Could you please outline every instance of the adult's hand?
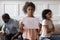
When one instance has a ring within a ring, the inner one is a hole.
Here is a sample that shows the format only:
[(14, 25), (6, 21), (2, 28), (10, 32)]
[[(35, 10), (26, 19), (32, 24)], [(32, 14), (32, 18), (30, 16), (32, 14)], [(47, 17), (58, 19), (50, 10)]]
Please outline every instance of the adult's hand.
[(15, 37), (14, 36), (10, 39), (13, 40), (14, 40)]
[(2, 36), (4, 36), (8, 34), (4, 32), (3, 34), (2, 32)]

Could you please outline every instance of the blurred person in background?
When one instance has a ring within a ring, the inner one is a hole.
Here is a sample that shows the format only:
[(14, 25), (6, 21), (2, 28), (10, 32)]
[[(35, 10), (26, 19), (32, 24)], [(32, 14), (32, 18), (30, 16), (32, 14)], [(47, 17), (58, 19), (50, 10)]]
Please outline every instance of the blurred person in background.
[(53, 22), (51, 18), (52, 18), (52, 11), (49, 9), (45, 9), (44, 11), (43, 9), (42, 16), (43, 19), (42, 24), (42, 29), (41, 33), (42, 31), (41, 36), (41, 40), (48, 40), (46, 39), (51, 40), (55, 40), (51, 37), (55, 30), (55, 28)]
[(11, 18), (10, 18), (9, 14), (6, 13), (2, 15), (2, 18), (4, 22), (4, 24), (2, 28), (3, 33), (1, 34), (4, 36), (4, 40), (13, 40), (18, 37), (19, 34), (23, 34), (19, 32), (21, 31), (17, 31), (19, 30), (19, 22), (18, 21)]

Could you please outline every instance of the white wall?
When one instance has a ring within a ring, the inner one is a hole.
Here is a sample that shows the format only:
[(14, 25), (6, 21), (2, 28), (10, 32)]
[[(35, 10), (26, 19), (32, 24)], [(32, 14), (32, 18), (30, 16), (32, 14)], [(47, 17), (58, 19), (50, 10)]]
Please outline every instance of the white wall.
[[(22, 9), (26, 1), (0, 1), (0, 14), (8, 13), (12, 18), (17, 19), (19, 20), (19, 18), (22, 18), (25, 15)], [(40, 17), (40, 20), (42, 20), (41, 15), (43, 9), (46, 9), (48, 8), (51, 9), (53, 11), (53, 19), (55, 22), (60, 24), (60, 21), (59, 21), (60, 20), (59, 17), (60, 17), (60, 1), (33, 1), (36, 6), (36, 11), (35, 11), (35, 15), (36, 17)], [(58, 19), (58, 22), (57, 22)], [(12, 14), (14, 14), (12, 15)], [(0, 15), (1, 16), (1, 15)], [(1, 18), (1, 17), (0, 17)], [(56, 17), (57, 17), (57, 18)], [(56, 19), (55, 18), (56, 18)]]
[(0, 4), (0, 24), (1, 26), (3, 22), (2, 21), (2, 15), (4, 12), (4, 5)]
[[(1, 15), (5, 13), (8, 13), (13, 19), (17, 19), (18, 20), (26, 15), (24, 13), (22, 10), (23, 7), (26, 1), (0, 1), (0, 21), (1, 19), (0, 24), (1, 22), (0, 26), (2, 23)], [(53, 23), (58, 25), (59, 23), (60, 25), (60, 1), (32, 1), (36, 6), (35, 16), (39, 18), (41, 19), (39, 20), (42, 20), (41, 16), (42, 10), (47, 9), (47, 8), (52, 10), (53, 14), (53, 18), (51, 19), (55, 22)], [(57, 27), (60, 28), (60, 26)], [(58, 30), (60, 29), (55, 29)]]

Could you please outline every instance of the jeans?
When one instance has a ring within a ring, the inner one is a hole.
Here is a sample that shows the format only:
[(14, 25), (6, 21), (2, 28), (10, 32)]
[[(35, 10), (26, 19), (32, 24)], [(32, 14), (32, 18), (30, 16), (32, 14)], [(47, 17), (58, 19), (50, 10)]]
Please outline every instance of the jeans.
[(60, 40), (60, 37), (49, 37), (51, 38), (42, 37), (41, 40), (47, 40), (45, 39), (56, 40)]
[(16, 34), (9, 34), (5, 36), (4, 39), (5, 40), (11, 40), (11, 38)]
[(56, 40), (52, 37), (41, 37), (41, 40)]
[(23, 40), (23, 38), (21, 34), (18, 38), (18, 40)]
[(54, 36), (53, 34), (53, 38), (52, 36), (53, 40), (60, 40), (60, 35), (56, 35)]

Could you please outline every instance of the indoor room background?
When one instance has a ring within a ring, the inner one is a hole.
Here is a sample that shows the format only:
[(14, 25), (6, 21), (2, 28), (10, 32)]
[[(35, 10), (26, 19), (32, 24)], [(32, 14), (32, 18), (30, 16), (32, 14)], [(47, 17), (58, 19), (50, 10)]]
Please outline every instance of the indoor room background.
[(42, 19), (41, 15), (43, 10), (46, 9), (51, 9), (53, 13), (53, 15), (52, 19), (54, 23), (55, 27), (55, 29), (56, 31), (54, 32), (60, 34), (59, 29), (60, 31), (60, 1), (58, 0), (0, 0), (0, 26), (2, 26), (3, 25), (2, 16), (4, 13), (8, 13), (9, 14), (11, 18), (18, 20), (18, 21), (25, 16), (25, 15), (22, 9), (26, 1), (30, 1), (34, 3), (36, 6), (36, 8), (34, 16), (38, 17), (40, 20), (41, 22), (42, 20)]

